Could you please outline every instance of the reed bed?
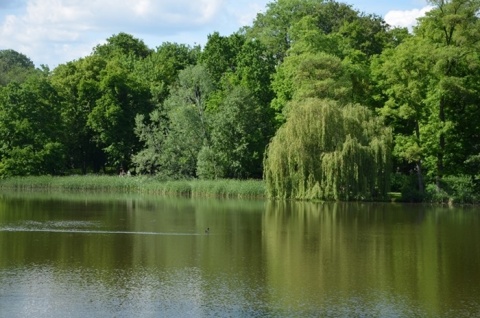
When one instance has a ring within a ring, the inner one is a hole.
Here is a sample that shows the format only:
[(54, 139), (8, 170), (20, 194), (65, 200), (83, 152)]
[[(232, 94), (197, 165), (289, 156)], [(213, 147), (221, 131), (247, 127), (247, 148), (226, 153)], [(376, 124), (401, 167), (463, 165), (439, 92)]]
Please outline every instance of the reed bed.
[(27, 191), (32, 190), (59, 191), (111, 192), (132, 193), (186, 196), (193, 197), (245, 198), (266, 198), (265, 183), (261, 180), (229, 180), (225, 179), (217, 180), (159, 180), (153, 177), (137, 176), (124, 176), (87, 175), (85, 176), (63, 176), (59, 177), (49, 176), (39, 176), (17, 177), (0, 179), (0, 189), (11, 189)]

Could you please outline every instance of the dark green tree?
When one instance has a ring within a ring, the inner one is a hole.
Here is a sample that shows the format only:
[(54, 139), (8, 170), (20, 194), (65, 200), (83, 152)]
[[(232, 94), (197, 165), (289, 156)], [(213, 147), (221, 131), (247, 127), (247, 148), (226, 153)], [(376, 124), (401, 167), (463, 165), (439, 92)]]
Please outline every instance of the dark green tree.
[(129, 34), (121, 32), (121, 33), (114, 35), (107, 39), (107, 43), (105, 44), (99, 45), (94, 48), (94, 54), (107, 58), (114, 56), (121, 55), (131, 56), (137, 59), (141, 59), (145, 58), (150, 55), (153, 51), (141, 40), (136, 38)]
[(21, 84), (13, 82), (0, 90), (0, 176), (55, 174), (62, 173), (64, 166), (64, 150), (60, 137), (63, 130), (57, 94), (44, 75), (36, 75), (28, 78)]
[(270, 84), (271, 78), (275, 71), (275, 62), (273, 57), (259, 41), (245, 41), (236, 54), (234, 66), (225, 69), (217, 86), (217, 90), (209, 97), (207, 108), (211, 126), (212, 136), (211, 144), (203, 148), (198, 158), (198, 175), (204, 178), (260, 178), (262, 174), (262, 159), (265, 148), (274, 133), (274, 113), (270, 107), (270, 103), (274, 95)]
[(265, 135), (265, 126), (269, 124), (264, 122), (264, 110), (248, 89), (242, 86), (235, 86), (227, 95), (217, 111), (212, 115), (211, 132), (211, 144), (202, 151), (205, 158), (199, 158), (198, 165), (199, 175), (204, 178), (260, 178), (262, 175), (262, 166), (263, 154), (268, 140)]
[(221, 36), (218, 32), (208, 35), (208, 40), (202, 52), (199, 62), (204, 65), (212, 77), (212, 79), (217, 86), (225, 73), (235, 71), (237, 64), (237, 56), (241, 50), (243, 45), (245, 42), (245, 36), (239, 33), (235, 33), (229, 36)]
[(0, 86), (5, 86), (9, 83), (12, 82), (22, 83), (25, 79), (35, 71), (35, 66), (29, 58), (23, 54), (12, 50), (0, 50)]
[[(464, 116), (478, 115), (478, 103), (479, 89), (477, 84), (479, 79), (480, 21), (479, 15), (480, 9), (480, 0), (455, 0), (447, 1), (433, 0), (429, 2), (436, 7), (426, 14), (415, 31), (431, 48), (430, 53), (433, 58), (433, 66), (431, 72), (434, 80), (429, 84), (427, 104), (436, 110), (430, 121), (437, 123), (437, 127), (430, 132), (435, 139), (428, 147), (431, 151), (430, 155), (426, 162), (435, 176), (437, 187), (441, 187), (442, 178), (446, 174), (456, 174), (459, 170), (457, 165), (463, 165), (470, 155), (478, 155), (478, 141), (471, 139), (472, 134), (479, 136), (478, 126), (470, 124), (471, 119)], [(476, 150), (470, 146), (472, 142), (477, 145)], [(474, 152), (472, 153), (461, 151), (467, 149)]]
[(132, 73), (133, 65), (131, 60), (127, 57), (119, 56), (108, 61), (105, 68), (102, 72), (99, 84), (100, 96), (95, 102), (95, 106), (88, 115), (87, 125), (91, 128), (94, 133), (94, 138), (97, 143), (105, 152), (110, 165), (124, 169), (128, 169), (133, 154), (139, 151), (141, 144), (134, 132), (135, 124), (135, 118), (137, 114), (142, 114), (146, 115), (152, 111), (151, 97), (149, 87), (144, 85), (138, 81), (134, 73)]
[(156, 48), (155, 52), (143, 59), (136, 62), (134, 71), (138, 80), (150, 87), (153, 102), (156, 106), (162, 104), (169, 95), (171, 88), (177, 80), (179, 72), (189, 66), (196, 64), (200, 54), (200, 47), (197, 46), (193, 47), (181, 44), (166, 42)]
[(62, 136), (63, 142), (66, 148), (68, 168), (74, 171), (78, 169), (84, 174), (90, 171), (97, 172), (105, 166), (106, 157), (104, 152), (97, 144), (94, 140), (95, 133), (87, 124), (88, 118), (95, 106), (97, 101), (101, 96), (100, 84), (101, 74), (105, 68), (107, 62), (102, 58), (98, 56), (88, 56), (88, 57), (64, 64), (58, 66), (53, 72), (50, 78), (51, 83), (58, 93), (61, 105), (62, 121), (66, 129)]

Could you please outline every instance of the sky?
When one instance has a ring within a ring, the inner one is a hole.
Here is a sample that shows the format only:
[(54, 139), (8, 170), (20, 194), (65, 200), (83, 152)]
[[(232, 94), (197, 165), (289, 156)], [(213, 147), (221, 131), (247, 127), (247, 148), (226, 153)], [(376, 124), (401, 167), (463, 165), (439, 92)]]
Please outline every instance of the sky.
[[(275, 0), (0, 0), (0, 50), (11, 49), (24, 54), (32, 60), (36, 66), (45, 65), (53, 69), (58, 65), (89, 55), (95, 46), (103, 43), (112, 35), (124, 32), (144, 41), (153, 50), (165, 42), (172, 42), (193, 45), (204, 45), (209, 34), (217, 31), (222, 35), (229, 35), (246, 25), (251, 25), (257, 14), (265, 11), (267, 4)], [(413, 27), (417, 18), (421, 16), (430, 8), (425, 0), (337, 0), (349, 4), (361, 12), (380, 15), (392, 26)]]

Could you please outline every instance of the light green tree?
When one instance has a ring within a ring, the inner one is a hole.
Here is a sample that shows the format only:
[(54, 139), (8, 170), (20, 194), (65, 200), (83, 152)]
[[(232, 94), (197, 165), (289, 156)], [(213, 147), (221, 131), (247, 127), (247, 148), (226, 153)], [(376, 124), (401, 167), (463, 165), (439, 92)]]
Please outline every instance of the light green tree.
[(331, 100), (312, 98), (294, 101), (285, 123), (277, 132), (269, 145), (265, 158), (264, 171), (268, 194), (273, 198), (281, 198), (325, 200), (359, 200), (382, 199), (386, 197), (389, 187), (389, 177), (391, 166), (391, 132), (373, 113), (363, 106), (355, 105), (342, 106)]
[[(146, 142), (146, 147), (132, 158), (138, 172), (149, 173), (154, 172), (162, 176), (172, 178), (182, 178), (195, 177), (197, 173), (197, 159), (202, 147), (211, 145), (210, 119), (207, 109), (207, 101), (213, 89), (213, 82), (205, 67), (201, 65), (190, 66), (179, 72), (178, 84), (172, 89), (171, 94), (164, 103), (151, 114), (149, 118), (137, 117), (136, 133)], [(147, 137), (147, 132), (156, 142)]]

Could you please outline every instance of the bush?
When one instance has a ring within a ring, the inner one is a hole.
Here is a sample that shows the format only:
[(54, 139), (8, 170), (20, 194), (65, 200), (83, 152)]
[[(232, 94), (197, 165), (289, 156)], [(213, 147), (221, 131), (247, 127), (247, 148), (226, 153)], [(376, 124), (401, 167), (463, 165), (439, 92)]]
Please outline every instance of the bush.
[(429, 202), (442, 203), (457, 203), (461, 204), (474, 203), (478, 203), (479, 197), (476, 192), (473, 180), (470, 176), (462, 175), (457, 176), (447, 176), (443, 178), (439, 189), (436, 185), (432, 184), (427, 187), (427, 193), (426, 198)]

